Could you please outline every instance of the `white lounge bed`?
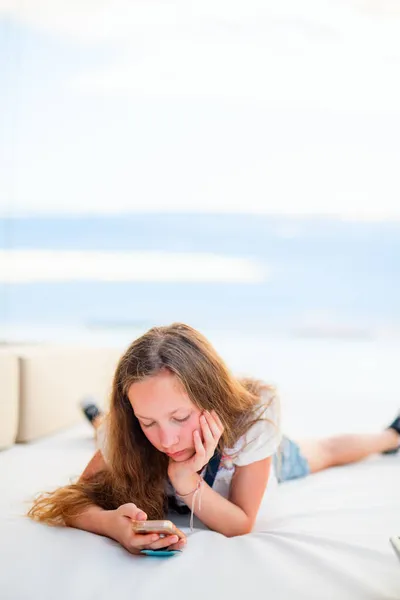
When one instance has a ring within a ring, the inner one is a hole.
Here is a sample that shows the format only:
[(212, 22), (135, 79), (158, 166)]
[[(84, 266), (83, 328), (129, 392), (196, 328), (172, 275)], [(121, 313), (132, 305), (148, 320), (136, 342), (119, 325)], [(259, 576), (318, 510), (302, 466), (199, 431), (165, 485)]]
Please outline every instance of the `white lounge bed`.
[[(388, 541), (389, 536), (400, 533), (400, 456), (377, 457), (355, 465), (335, 469), (280, 486), (268, 520), (257, 533), (230, 539), (199, 527), (190, 535), (187, 547), (181, 555), (166, 559), (132, 556), (112, 540), (78, 530), (53, 528), (31, 522), (22, 516), (28, 506), (27, 502), (38, 490), (48, 490), (63, 484), (80, 473), (92, 454), (94, 446), (90, 425), (82, 423), (67, 430), (28, 444), (18, 444), (0, 453), (0, 600), (127, 600), (174, 599), (187, 596), (192, 600), (211, 598), (243, 599), (248, 597), (279, 600), (334, 600), (400, 600), (400, 564)], [(188, 524), (188, 518), (177, 521), (184, 529)]]

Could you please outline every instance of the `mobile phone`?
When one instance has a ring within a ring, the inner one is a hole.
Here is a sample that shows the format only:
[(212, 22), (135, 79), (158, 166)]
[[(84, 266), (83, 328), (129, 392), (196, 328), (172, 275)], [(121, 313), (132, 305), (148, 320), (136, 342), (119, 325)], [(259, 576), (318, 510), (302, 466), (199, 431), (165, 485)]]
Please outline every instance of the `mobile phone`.
[(394, 536), (390, 538), (390, 541), (399, 559), (400, 559), (400, 536)]
[(135, 533), (141, 534), (156, 533), (162, 535), (177, 535), (179, 539), (185, 538), (185, 534), (179, 529), (169, 520), (147, 520), (145, 521), (132, 521), (132, 526)]
[(180, 550), (152, 550), (148, 549), (146, 550), (141, 550), (140, 553), (149, 556), (153, 556), (158, 558), (161, 557), (172, 557), (170, 556), (178, 555), (182, 553)]

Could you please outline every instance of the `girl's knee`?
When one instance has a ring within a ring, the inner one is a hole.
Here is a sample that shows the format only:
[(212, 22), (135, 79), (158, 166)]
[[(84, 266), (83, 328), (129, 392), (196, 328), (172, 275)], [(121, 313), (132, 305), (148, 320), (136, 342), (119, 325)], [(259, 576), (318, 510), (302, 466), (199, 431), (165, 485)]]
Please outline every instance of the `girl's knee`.
[(341, 448), (339, 439), (335, 437), (329, 437), (324, 439), (320, 440), (321, 448), (321, 453), (324, 458), (326, 464), (326, 468), (337, 464), (337, 460), (340, 453)]
[(334, 465), (337, 455), (337, 444), (333, 437), (319, 440), (308, 440), (300, 443), (300, 448), (303, 455), (307, 460), (311, 473), (315, 473)]

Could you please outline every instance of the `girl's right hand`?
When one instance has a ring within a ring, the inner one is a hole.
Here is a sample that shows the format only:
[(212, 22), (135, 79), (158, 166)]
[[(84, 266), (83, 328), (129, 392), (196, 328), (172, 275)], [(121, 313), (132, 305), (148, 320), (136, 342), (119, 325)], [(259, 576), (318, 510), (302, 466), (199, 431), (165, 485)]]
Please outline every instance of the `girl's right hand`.
[(121, 544), (127, 550), (133, 554), (139, 554), (141, 550), (146, 549), (159, 550), (167, 547), (171, 550), (182, 550), (186, 543), (186, 538), (179, 540), (178, 535), (170, 535), (162, 538), (159, 534), (138, 534), (133, 531), (132, 524), (132, 520), (147, 520), (147, 515), (132, 503), (128, 503), (119, 507), (115, 510), (109, 511), (110, 515), (110, 536)]

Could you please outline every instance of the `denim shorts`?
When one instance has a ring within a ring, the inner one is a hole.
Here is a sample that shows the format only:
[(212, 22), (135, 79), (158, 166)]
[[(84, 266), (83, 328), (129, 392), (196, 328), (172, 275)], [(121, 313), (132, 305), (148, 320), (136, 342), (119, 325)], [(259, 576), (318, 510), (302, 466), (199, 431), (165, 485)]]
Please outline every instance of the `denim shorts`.
[(292, 440), (284, 436), (283, 437), (278, 451), (274, 456), (274, 465), (277, 477), (279, 483), (290, 480), (304, 477), (310, 474), (310, 468), (307, 459), (302, 454), (298, 445)]

